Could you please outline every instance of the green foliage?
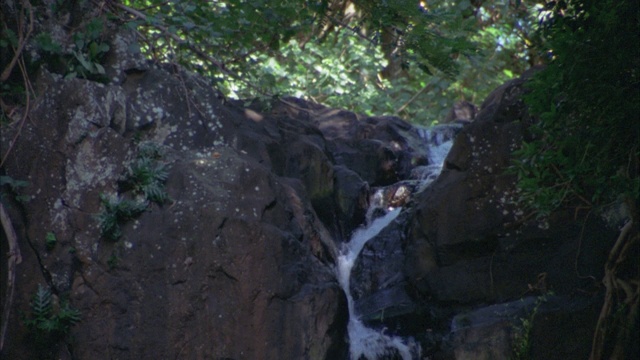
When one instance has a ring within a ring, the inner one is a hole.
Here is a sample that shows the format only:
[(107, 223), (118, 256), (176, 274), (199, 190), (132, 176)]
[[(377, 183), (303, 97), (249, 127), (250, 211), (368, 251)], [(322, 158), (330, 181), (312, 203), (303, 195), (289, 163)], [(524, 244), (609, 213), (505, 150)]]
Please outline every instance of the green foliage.
[(118, 264), (120, 260), (116, 253), (114, 251), (107, 260), (107, 264), (109, 267), (109, 269), (114, 269)]
[(535, 11), (532, 2), (488, 1), (476, 7), (469, 2), (430, 1), (422, 7), (419, 2), (409, 0), (385, 1), (321, 1), (289, 0), (276, 2), (267, 0), (255, 1), (230, 0), (211, 3), (178, 1), (172, 2), (146, 0), (123, 2), (138, 11), (128, 18), (128, 26), (142, 31), (147, 36), (142, 50), (150, 57), (160, 61), (178, 62), (189, 69), (217, 79), (217, 86), (228, 96), (235, 98), (251, 98), (275, 95), (292, 95), (367, 114), (383, 114), (398, 115), (412, 122), (426, 124), (442, 119), (455, 101), (464, 99), (479, 102), (497, 85), (523, 71), (527, 63), (535, 61), (519, 39), (529, 37), (528, 30), (535, 21)]
[(513, 354), (510, 360), (527, 360), (531, 359), (531, 337), (535, 318), (539, 310), (540, 306), (548, 300), (548, 296), (553, 295), (552, 293), (547, 293), (549, 294), (542, 295), (537, 298), (533, 309), (529, 313), (526, 317), (519, 319), (520, 324), (514, 327)]
[[(261, 73), (253, 82), (266, 92), (271, 92), (309, 98), (319, 102), (370, 114), (383, 109), (389, 111), (394, 110), (390, 103), (378, 103), (381, 93), (381, 88), (389, 83), (377, 77), (377, 70), (382, 69), (386, 62), (381, 52), (374, 46), (364, 40), (346, 32), (342, 32), (328, 35), (324, 43), (306, 43), (304, 50), (295, 38), (282, 47), (279, 56), (271, 57), (266, 54), (254, 55), (257, 70)], [(239, 93), (250, 97), (250, 93)], [(336, 50), (340, 52), (339, 56), (335, 56)]]
[[(4, 187), (5, 185), (9, 186), (10, 191), (15, 194), (15, 200), (19, 202), (25, 202), (29, 200), (29, 195), (21, 195), (19, 192), (20, 189), (28, 186), (30, 184), (27, 181), (14, 179), (10, 176), (2, 175), (4, 176), (0, 176), (0, 187)], [(5, 193), (4, 191), (0, 193), (0, 199), (4, 198)]]
[(50, 55), (59, 55), (63, 54), (63, 50), (62, 45), (54, 41), (50, 34), (46, 33), (39, 33), (34, 39), (35, 45), (41, 50), (46, 53)]
[[(268, 0), (228, 0), (211, 2), (135, 0), (110, 3), (105, 9), (108, 13), (82, 22), (68, 31), (71, 44), (59, 44), (47, 33), (36, 34), (33, 42), (41, 53), (39, 59), (63, 74), (103, 80), (102, 60), (109, 49), (103, 37), (107, 17), (117, 16), (130, 28), (138, 30), (143, 36), (142, 51), (156, 61), (179, 63), (191, 70), (218, 80), (217, 85), (228, 97), (249, 98), (277, 95), (294, 95), (368, 114), (394, 114), (416, 123), (428, 123), (442, 119), (454, 102), (463, 99), (478, 103), (497, 85), (521, 72), (527, 64), (536, 62), (532, 49), (535, 42), (530, 32), (538, 8), (534, 1), (493, 0), (480, 2), (435, 0), (420, 2), (409, 0), (383, 1), (326, 1), (288, 0), (275, 2)], [(7, 46), (19, 42), (14, 30), (6, 28), (0, 45)], [(52, 2), (49, 11), (57, 14), (64, 5)]]
[(17, 47), (18, 43), (18, 38), (16, 34), (12, 29), (8, 28), (5, 27), (1, 32), (2, 36), (0, 36), (0, 48), (7, 49), (9, 49), (9, 47)]
[(148, 200), (161, 205), (169, 201), (169, 197), (164, 188), (164, 184), (167, 179), (169, 174), (166, 165), (160, 162), (162, 155), (159, 147), (152, 143), (144, 142), (139, 145), (137, 157), (128, 168), (127, 172), (124, 178), (121, 182), (121, 190), (125, 191), (132, 190), (135, 195), (142, 194)]
[(120, 226), (127, 221), (135, 218), (144, 212), (152, 201), (160, 205), (169, 201), (169, 197), (163, 185), (168, 177), (168, 171), (166, 165), (160, 162), (162, 155), (161, 149), (155, 144), (148, 142), (141, 142), (138, 147), (138, 155), (129, 166), (123, 178), (120, 182), (119, 191), (124, 192), (130, 192), (135, 196), (140, 195), (144, 197), (143, 202), (138, 199), (133, 200), (117, 195), (107, 196), (102, 193), (101, 198), (103, 209), (98, 218), (102, 236), (112, 241), (117, 241), (122, 235)]
[(151, 158), (146, 157), (142, 157), (135, 160), (130, 167), (126, 176), (126, 184), (136, 193), (144, 194), (145, 198), (151, 201), (159, 204), (163, 204), (169, 199), (168, 195), (164, 189), (164, 183), (169, 175), (164, 164), (159, 163)]
[(546, 69), (537, 74), (529, 86), (531, 91), (525, 100), (533, 113), (539, 115), (539, 122), (530, 129), (530, 139), (517, 153), (514, 171), (518, 174), (523, 203), (528, 204), (542, 217), (562, 206), (604, 206), (621, 199), (638, 199), (640, 192), (640, 181), (638, 177), (638, 158), (640, 154), (638, 116), (640, 112), (640, 65), (640, 32), (637, 7), (632, 2), (580, 0), (566, 2), (564, 8), (555, 10), (564, 14), (550, 18), (541, 31), (546, 42), (547, 51), (551, 59)]
[(45, 241), (45, 245), (47, 250), (50, 251), (54, 248), (57, 243), (57, 239), (54, 233), (53, 232), (49, 232), (46, 234)]
[[(527, 65), (535, 62), (535, 40), (530, 31), (537, 11), (536, 1), (491, 0), (487, 1), (343, 0), (322, 1), (300, 0), (223, 0), (210, 2), (146, 0), (109, 1), (94, 18), (83, 19), (82, 14), (73, 14), (74, 21), (79, 22), (62, 33), (35, 33), (29, 41), (37, 65), (46, 64), (51, 72), (105, 82), (103, 60), (109, 49), (105, 39), (107, 22), (116, 17), (126, 26), (141, 34), (141, 51), (154, 61), (175, 63), (216, 80), (216, 86), (230, 98), (260, 98), (283, 95), (293, 95), (367, 114), (398, 115), (414, 123), (428, 124), (444, 118), (450, 107), (459, 99), (478, 103), (497, 85), (523, 71)], [(14, 104), (23, 101), (24, 88), (22, 79), (16, 77), (2, 86), (2, 93), (10, 96)], [(3, 30), (0, 45), (10, 50), (19, 44), (17, 24)], [(75, 8), (63, 2), (54, 2), (35, 14), (63, 15)]]
[(39, 284), (37, 292), (34, 295), (30, 304), (31, 312), (29, 317), (24, 321), (34, 339), (39, 350), (47, 350), (49, 349), (67, 336), (72, 326), (78, 323), (81, 319), (81, 312), (71, 307), (68, 302), (62, 302), (59, 306), (55, 307), (51, 290)]
[(101, 59), (109, 51), (109, 46), (101, 40), (103, 21), (100, 19), (93, 19), (88, 23), (83, 31), (74, 33), (73, 40), (76, 48), (72, 51), (73, 55), (78, 62), (72, 65), (71, 72), (66, 76), (79, 76), (87, 79), (91, 75), (105, 75), (105, 70), (100, 63)]
[(67, 78), (78, 77), (100, 81), (104, 80), (105, 70), (101, 63), (104, 57), (109, 50), (109, 47), (102, 37), (104, 36), (104, 20), (100, 18), (93, 18), (72, 34), (72, 45), (67, 49), (53, 39), (49, 33), (40, 33), (34, 39), (34, 44), (42, 53), (42, 55), (53, 71), (60, 69)]
[(392, 63), (396, 58), (402, 67), (406, 67), (412, 64), (419, 67), (428, 74), (439, 71), (452, 77), (459, 72), (458, 63), (454, 60), (457, 56), (469, 54), (473, 48), (468, 39), (473, 21), (464, 12), (472, 12), (471, 3), (467, 1), (459, 2), (453, 7), (440, 3), (429, 8), (411, 0), (381, 1), (374, 1), (360, 0), (353, 3), (363, 14), (361, 22), (374, 32), (374, 39), (379, 39), (382, 46), (391, 48), (394, 52), (387, 57)]
[(133, 200), (120, 198), (116, 195), (112, 196), (107, 196), (103, 194), (100, 196), (103, 207), (103, 211), (98, 216), (99, 224), (102, 236), (112, 241), (116, 241), (122, 236), (122, 232), (120, 226), (127, 221), (133, 219), (138, 216), (146, 210), (148, 203), (144, 202), (140, 202)]

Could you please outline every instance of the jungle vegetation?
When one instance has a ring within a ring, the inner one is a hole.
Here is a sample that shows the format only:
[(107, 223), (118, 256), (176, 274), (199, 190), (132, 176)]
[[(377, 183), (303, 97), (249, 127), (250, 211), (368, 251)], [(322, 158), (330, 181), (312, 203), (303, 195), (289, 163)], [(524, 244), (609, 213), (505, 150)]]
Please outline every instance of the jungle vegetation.
[[(534, 65), (544, 65), (530, 83), (526, 101), (537, 122), (529, 128), (528, 139), (517, 153), (512, 169), (518, 176), (522, 203), (541, 219), (563, 209), (598, 217), (616, 210), (624, 215), (612, 224), (619, 227), (620, 235), (605, 266), (605, 302), (594, 338), (592, 359), (623, 358), (638, 331), (639, 271), (637, 259), (639, 242), (638, 219), (640, 136), (640, 9), (638, 0), (459, 0), (213, 0), (209, 1), (155, 0), (62, 1), (15, 0), (3, 2), (1, 9), (0, 64), (1, 126), (15, 126), (14, 109), (31, 105), (34, 94), (32, 79), (41, 65), (65, 77), (78, 77), (107, 82), (102, 61), (110, 50), (104, 35), (116, 25), (136, 32), (141, 46), (130, 51), (140, 51), (151, 61), (178, 64), (207, 77), (226, 97), (240, 99), (269, 99), (292, 95), (366, 114), (397, 115), (415, 124), (432, 124), (441, 121), (456, 101), (464, 100), (479, 104), (491, 90)], [(44, 23), (54, 18), (63, 19), (62, 38), (42, 31)], [(82, 16), (78, 9), (91, 8), (92, 17)]]

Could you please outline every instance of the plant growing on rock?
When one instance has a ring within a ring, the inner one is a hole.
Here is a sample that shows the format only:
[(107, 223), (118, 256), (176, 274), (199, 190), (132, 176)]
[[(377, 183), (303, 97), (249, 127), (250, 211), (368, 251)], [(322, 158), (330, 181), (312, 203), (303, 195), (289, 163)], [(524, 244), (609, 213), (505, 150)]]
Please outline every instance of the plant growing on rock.
[(169, 174), (166, 165), (160, 162), (162, 155), (161, 149), (156, 144), (148, 143), (141, 143), (138, 148), (138, 156), (129, 167), (126, 174), (121, 182), (121, 187), (123, 191), (131, 190), (137, 195), (143, 195), (148, 200), (161, 205), (170, 200), (164, 188), (164, 184), (167, 179)]
[(139, 195), (144, 197), (143, 201), (121, 197), (117, 195), (111, 196), (101, 195), (101, 201), (104, 209), (98, 216), (102, 236), (116, 242), (122, 235), (120, 226), (127, 221), (135, 218), (145, 211), (151, 201), (161, 205), (170, 200), (164, 188), (164, 184), (168, 177), (168, 171), (166, 165), (160, 162), (162, 155), (159, 147), (152, 143), (141, 143), (138, 148), (138, 156), (130, 165), (120, 183), (120, 192), (130, 191), (135, 195)]
[(125, 222), (138, 216), (147, 209), (148, 203), (127, 199), (123, 199), (116, 195), (114, 196), (107, 196), (102, 193), (101, 199), (104, 209), (98, 216), (99, 224), (102, 236), (109, 240), (116, 241), (122, 236), (122, 232), (120, 226)]
[[(37, 349), (41, 352), (50, 352), (52, 347), (65, 338), (68, 334), (72, 326), (78, 323), (81, 319), (81, 315), (80, 311), (72, 307), (65, 301), (56, 306), (52, 293), (50, 289), (39, 284), (37, 292), (34, 295), (30, 304), (31, 311), (30, 315), (24, 322), (30, 331), (30, 335), (33, 336)], [(48, 356), (52, 354), (42, 354)]]
[(512, 360), (527, 360), (531, 358), (530, 351), (531, 353), (531, 335), (535, 318), (541, 305), (547, 301), (549, 295), (554, 295), (551, 293), (547, 293), (547, 294), (539, 296), (536, 300), (534, 307), (526, 317), (519, 319), (521, 324), (514, 326), (515, 333), (514, 335), (513, 354)]
[(165, 165), (147, 157), (142, 157), (135, 160), (128, 170), (125, 181), (125, 186), (130, 188), (137, 194), (143, 194), (145, 198), (158, 204), (162, 204), (169, 200), (168, 195), (164, 189), (164, 183), (169, 175)]
[(46, 234), (45, 241), (46, 249), (49, 251), (53, 249), (56, 245), (57, 243), (57, 239), (54, 233), (53, 232), (49, 232)]
[(73, 33), (72, 38), (73, 43), (66, 48), (54, 40), (49, 33), (40, 33), (34, 39), (35, 46), (46, 56), (46, 60), (49, 64), (60, 68), (50, 70), (63, 72), (66, 78), (72, 78), (77, 77), (95, 80), (104, 80), (105, 76), (105, 70), (101, 63), (106, 54), (109, 50), (109, 47), (102, 37), (104, 32), (104, 21), (99, 18), (94, 18), (81, 26), (79, 30)]
[[(8, 186), (11, 192), (15, 194), (15, 200), (19, 202), (25, 202), (29, 200), (29, 195), (21, 195), (19, 192), (20, 188), (28, 187), (29, 182), (21, 180), (14, 179), (10, 176), (0, 176), (0, 187)], [(0, 194), (0, 200), (4, 199), (5, 193), (3, 190)]]

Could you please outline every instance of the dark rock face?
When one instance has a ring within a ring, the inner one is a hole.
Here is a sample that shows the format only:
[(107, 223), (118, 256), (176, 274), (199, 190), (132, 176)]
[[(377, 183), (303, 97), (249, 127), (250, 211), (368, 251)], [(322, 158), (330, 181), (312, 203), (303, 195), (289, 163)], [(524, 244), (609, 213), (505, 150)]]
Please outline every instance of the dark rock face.
[[(428, 164), (427, 150), (424, 146), (424, 140), (419, 134), (417, 129), (399, 118), (390, 116), (366, 117), (343, 110), (323, 108), (298, 103), (295, 107), (281, 104), (275, 111), (284, 112), (292, 116), (303, 118), (311, 117), (311, 121), (322, 133), (328, 142), (327, 146), (336, 164), (347, 167), (356, 173), (371, 186), (378, 186), (389, 185), (401, 180), (408, 178), (413, 167)], [(293, 104), (294, 99), (286, 99)]]
[[(577, 252), (579, 246), (592, 248), (602, 244), (600, 250), (605, 250), (615, 233), (608, 231), (598, 219), (590, 219), (584, 223), (571, 220), (572, 214), (558, 214), (547, 223), (528, 221), (523, 211), (516, 206), (515, 176), (505, 172), (510, 163), (511, 152), (519, 147), (526, 129), (526, 113), (520, 99), (524, 80), (519, 79), (497, 90), (505, 94), (498, 104), (489, 104), (479, 113), (476, 121), (465, 127), (456, 139), (454, 146), (446, 159), (443, 172), (430, 188), (418, 196), (406, 271), (414, 281), (416, 289), (437, 296), (440, 300), (465, 302), (478, 301), (499, 301), (519, 295), (514, 285), (518, 282), (526, 286), (519, 291), (527, 291), (526, 284), (533, 283), (539, 274), (559, 271), (553, 276), (558, 291), (565, 291), (582, 283), (572, 269), (574, 262), (570, 259), (586, 255)], [(578, 260), (578, 266), (584, 266), (597, 277), (602, 269), (593, 269), (601, 259), (587, 258)], [(455, 277), (466, 278), (456, 291)], [(594, 236), (581, 239), (583, 232)], [(513, 115), (512, 122), (504, 119)]]
[[(25, 260), (18, 266), (17, 289), (4, 358), (32, 359), (42, 352), (27, 346), (29, 339), (20, 320), (20, 312), (29, 313), (29, 301), (39, 283), (51, 285), (56, 293), (82, 312), (82, 321), (71, 330), (70, 347), (57, 349), (58, 356), (79, 358), (152, 359), (168, 358), (235, 359), (330, 359), (345, 358), (346, 300), (332, 273), (335, 243), (319, 217), (332, 218), (334, 211), (334, 176), (342, 190), (342, 214), (349, 213), (358, 221), (349, 186), (354, 186), (348, 169), (338, 170), (336, 177), (322, 134), (310, 124), (288, 117), (267, 117), (262, 123), (249, 119), (241, 109), (223, 105), (207, 82), (177, 68), (152, 66), (129, 73), (114, 71), (119, 84), (105, 85), (81, 79), (65, 80), (45, 73), (40, 84), (43, 90), (6, 163), (7, 175), (31, 182), (25, 193), (31, 197), (24, 205), (10, 207)], [(102, 236), (99, 219), (101, 194), (135, 199), (134, 193), (122, 188), (122, 178), (141, 151), (138, 143), (153, 144), (162, 155), (159, 161), (169, 169), (165, 189), (171, 200), (160, 206), (153, 203), (137, 218), (121, 223), (122, 235), (115, 243)], [(51, 231), (58, 240), (52, 249), (47, 249), (43, 238)], [(5, 133), (2, 140), (4, 154), (12, 134)]]
[(545, 297), (527, 297), (515, 301), (488, 306), (473, 311), (460, 314), (453, 319), (451, 335), (455, 359), (506, 359), (514, 357), (514, 348), (528, 346), (530, 359), (585, 359), (589, 357), (593, 324), (598, 311), (599, 302), (596, 298), (561, 296), (547, 296)]
[[(544, 222), (533, 221), (516, 204), (515, 176), (505, 171), (509, 165), (512, 151), (519, 148), (531, 120), (521, 99), (527, 75), (501, 86), (491, 94), (472, 123), (464, 127), (458, 135), (445, 163), (443, 172), (433, 184), (417, 197), (406, 253), (404, 270), (414, 295), (447, 314), (456, 307), (481, 309), (485, 304), (500, 303), (519, 299), (524, 296), (544, 294), (551, 291), (558, 296), (567, 296), (565, 302), (584, 301), (591, 303), (585, 314), (584, 307), (567, 309), (560, 317), (580, 313), (581, 326), (591, 330), (581, 334), (582, 338), (563, 341), (553, 341), (554, 352), (566, 354), (576, 342), (589, 345), (600, 299), (590, 297), (588, 293), (596, 293), (594, 280), (601, 278), (607, 250), (615, 239), (617, 233), (605, 225), (601, 219), (572, 213), (559, 213)], [(443, 356), (459, 359), (502, 358), (513, 351), (514, 341), (510, 333), (513, 325), (510, 320), (503, 324), (479, 327), (472, 322), (472, 333), (457, 333), (454, 337), (453, 352)], [(543, 346), (533, 352), (548, 355), (551, 351)], [(542, 325), (537, 323), (532, 331), (540, 336)], [(445, 333), (448, 329), (446, 321), (442, 324)]]

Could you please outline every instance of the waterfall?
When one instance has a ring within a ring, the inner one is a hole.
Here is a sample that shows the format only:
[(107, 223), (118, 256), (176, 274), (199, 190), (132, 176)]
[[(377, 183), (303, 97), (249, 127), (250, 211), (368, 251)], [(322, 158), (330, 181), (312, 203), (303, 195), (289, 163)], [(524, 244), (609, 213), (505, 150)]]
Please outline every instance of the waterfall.
[(455, 123), (453, 124), (446, 124), (429, 127), (417, 127), (418, 135), (424, 140), (429, 150), (429, 165), (419, 166), (412, 170), (412, 179), (418, 179), (422, 182), (417, 191), (423, 191), (440, 173), (445, 159), (453, 144), (453, 140), (459, 131), (462, 129), (463, 125)]
[(350, 352), (352, 360), (359, 360), (363, 355), (366, 359), (374, 360), (384, 356), (400, 355), (403, 360), (411, 360), (419, 356), (420, 346), (412, 340), (405, 340), (399, 337), (387, 335), (383, 332), (368, 328), (361, 321), (355, 311), (354, 303), (350, 289), (351, 270), (357, 258), (367, 241), (374, 237), (400, 214), (401, 208), (396, 208), (391, 210), (383, 216), (373, 220), (369, 226), (360, 228), (354, 232), (349, 242), (345, 244), (338, 258), (338, 266), (337, 270), (339, 282), (346, 294), (348, 302), (348, 308), (350, 316), (348, 327), (348, 331), (350, 342)]
[[(368, 241), (376, 236), (400, 214), (402, 208), (391, 208), (386, 205), (381, 191), (376, 191), (371, 197), (370, 206), (367, 212), (367, 222), (353, 233), (349, 242), (344, 243), (337, 260), (337, 278), (347, 297), (349, 316), (348, 331), (351, 360), (359, 360), (363, 358), (370, 360), (374, 360), (400, 357), (404, 360), (420, 359), (421, 347), (413, 338), (404, 338), (387, 334), (382, 330), (371, 329), (365, 326), (356, 312), (353, 297), (350, 289), (351, 271), (361, 251)], [(414, 169), (417, 174), (412, 178), (420, 180), (421, 184), (418, 188), (423, 189), (437, 177), (441, 170), (443, 161), (452, 145), (452, 141), (455, 135), (461, 127), (457, 125), (443, 125), (431, 128), (418, 128), (418, 133), (429, 149), (429, 165)], [(385, 215), (373, 218), (381, 212)]]

